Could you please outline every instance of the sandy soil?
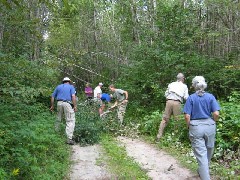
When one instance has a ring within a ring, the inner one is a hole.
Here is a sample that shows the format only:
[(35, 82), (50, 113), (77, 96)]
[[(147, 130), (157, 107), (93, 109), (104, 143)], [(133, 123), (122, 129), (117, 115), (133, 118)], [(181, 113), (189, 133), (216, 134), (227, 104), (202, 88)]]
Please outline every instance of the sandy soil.
[[(133, 157), (135, 161), (139, 163), (142, 168), (146, 171), (148, 176), (153, 180), (200, 180), (196, 174), (192, 174), (189, 170), (180, 166), (176, 160), (165, 152), (158, 149), (152, 145), (146, 143), (138, 139), (133, 139), (125, 137), (118, 137), (117, 139), (121, 145), (125, 146), (128, 156)], [(98, 160), (100, 156), (102, 151), (99, 145), (90, 146), (86, 147), (81, 147), (78, 145), (74, 145), (72, 148), (72, 159), (73, 163), (70, 174), (70, 180), (99, 180), (116, 179), (108, 173), (106, 165), (102, 162), (99, 163)]]
[(111, 179), (109, 174), (107, 173), (106, 169), (105, 164), (101, 163), (101, 161), (98, 162), (99, 159), (101, 155), (102, 150), (100, 146), (98, 145), (97, 145), (82, 147), (78, 145), (73, 145), (72, 148), (72, 158), (73, 164), (71, 168), (70, 177), (71, 180), (104, 180)]
[(177, 161), (173, 157), (169, 155), (165, 152), (158, 149), (152, 145), (144, 142), (138, 139), (134, 139), (123, 137), (118, 137), (118, 140), (125, 146), (128, 156), (133, 157), (135, 161), (139, 163), (141, 167), (147, 171), (147, 175), (153, 180), (185, 180), (189, 179), (194, 180), (200, 180), (196, 174), (191, 173), (188, 169), (181, 167)]

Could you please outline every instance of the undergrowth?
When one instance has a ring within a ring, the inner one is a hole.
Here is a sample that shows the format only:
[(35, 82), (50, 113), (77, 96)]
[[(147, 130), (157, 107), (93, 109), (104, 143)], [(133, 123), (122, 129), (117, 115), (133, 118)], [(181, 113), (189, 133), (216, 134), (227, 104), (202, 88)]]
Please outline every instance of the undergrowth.
[[(240, 95), (236, 91), (229, 96), (229, 101), (220, 102), (221, 109), (220, 112), (220, 118), (217, 124), (217, 130), (215, 147), (215, 151), (212, 159), (210, 168), (212, 175), (220, 178), (221, 179), (240, 179), (240, 165), (239, 161), (240, 157), (240, 148), (239, 144), (240, 134), (240, 112), (237, 110), (240, 108), (239, 101)], [(157, 147), (164, 149), (171, 154), (181, 161), (184, 166), (196, 172), (197, 165), (196, 160), (191, 149), (190, 142), (188, 136), (188, 131), (186, 127), (185, 121), (183, 115), (180, 121), (174, 121), (172, 118), (165, 130), (164, 135)], [(140, 128), (141, 134), (145, 136), (145, 138), (152, 142), (155, 140), (160, 122), (162, 113), (155, 111), (150, 114), (143, 117), (142, 122)]]
[(69, 164), (69, 156), (70, 158), (69, 150), (64, 141), (64, 138), (54, 132), (54, 126), (55, 116), (51, 115), (48, 110), (44, 108), (39, 104), (32, 106), (25, 104), (6, 104), (0, 103), (0, 112), (1, 116), (0, 125), (0, 179), (64, 179), (67, 175)]

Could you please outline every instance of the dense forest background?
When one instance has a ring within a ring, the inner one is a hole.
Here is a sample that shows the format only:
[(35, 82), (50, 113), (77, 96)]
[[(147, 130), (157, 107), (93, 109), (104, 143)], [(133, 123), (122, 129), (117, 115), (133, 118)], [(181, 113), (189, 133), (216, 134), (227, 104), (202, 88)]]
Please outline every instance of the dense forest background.
[[(23, 1), (1, 1), (0, 27), (0, 38), (1, 58), (5, 59), (2, 68), (6, 67), (8, 63), (17, 59), (21, 66), (25, 66), (18, 59), (29, 60), (33, 64), (41, 64), (41, 71), (50, 68), (54, 74), (45, 74), (45, 80), (54, 83), (65, 75), (69, 76), (77, 82), (78, 86), (84, 87), (86, 82), (90, 82), (94, 87), (99, 81), (103, 81), (106, 85), (110, 83), (120, 83), (138, 97), (140, 93), (144, 104), (148, 99), (154, 100), (156, 96), (162, 96), (161, 91), (170, 81), (174, 80), (177, 73), (182, 72), (186, 75), (189, 86), (194, 75), (204, 75), (208, 81), (209, 90), (219, 97), (224, 99), (233, 91), (239, 88), (239, 18), (239, 2), (226, 0), (190, 1), (186, 0), (164, 1), (151, 0), (147, 1), (117, 1), (65, 0), (61, 1), (35, 0), (29, 2)], [(40, 78), (27, 75), (23, 81), (33, 82), (34, 86), (41, 85)], [(4, 87), (17, 88), (15, 78)], [(6, 84), (4, 76), (1, 83)], [(40, 91), (37, 87), (33, 91)], [(40, 84), (36, 83), (37, 78)]]
[[(240, 2), (236, 0), (105, 0), (15, 0), (10, 1), (0, 0), (0, 70), (1, 74), (0, 81), (1, 86), (0, 95), (1, 111), (5, 112), (3, 108), (10, 107), (9, 112), (2, 117), (1, 126), (9, 129), (9, 131), (0, 129), (0, 137), (3, 145), (0, 145), (1, 157), (6, 157), (6, 150), (11, 154), (16, 152), (6, 145), (14, 144), (10, 139), (16, 136), (7, 134), (14, 124), (6, 125), (9, 119), (13, 118), (15, 123), (26, 116), (18, 115), (21, 111), (26, 114), (37, 111), (42, 111), (42, 106), (49, 107), (49, 98), (55, 86), (60, 83), (64, 76), (69, 76), (76, 84), (81, 94), (86, 83), (90, 82), (93, 87), (100, 82), (104, 83), (103, 91), (108, 92), (108, 85), (114, 83), (117, 87), (128, 91), (129, 93), (128, 121), (136, 119), (143, 124), (149, 123), (149, 115), (162, 111), (165, 103), (164, 94), (167, 84), (176, 79), (177, 72), (185, 73), (187, 86), (190, 88), (192, 78), (197, 75), (201, 75), (206, 78), (208, 85), (208, 91), (214, 94), (221, 103), (223, 110), (219, 131), (221, 135), (218, 140), (221, 158), (229, 152), (240, 153), (239, 146), (240, 137), (239, 133), (240, 123), (239, 107), (240, 73)], [(144, 125), (143, 132), (151, 134), (156, 131), (149, 131)], [(0, 175), (8, 171), (0, 169)], [(31, 107), (28, 111), (24, 107)]]

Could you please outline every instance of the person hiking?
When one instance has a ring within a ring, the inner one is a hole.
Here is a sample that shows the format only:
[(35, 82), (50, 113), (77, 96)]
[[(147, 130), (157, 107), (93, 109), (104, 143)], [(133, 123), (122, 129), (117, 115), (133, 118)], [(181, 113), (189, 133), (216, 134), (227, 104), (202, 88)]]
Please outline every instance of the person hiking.
[(104, 84), (100, 82), (96, 88), (94, 90), (94, 101), (97, 101), (95, 102), (99, 101), (98, 95), (100, 94), (101, 95), (102, 94), (102, 90), (101, 89), (103, 85)]
[(116, 100), (114, 104), (111, 108), (113, 108), (117, 107), (117, 113), (120, 124), (122, 125), (124, 116), (128, 102), (128, 92), (121, 89), (116, 89), (114, 85), (110, 85), (109, 88), (111, 92), (112, 90), (113, 94), (113, 98), (117, 99)]
[(110, 95), (106, 93), (102, 93), (104, 94), (99, 94), (98, 97), (101, 101), (100, 102), (99, 114), (101, 118), (101, 114), (102, 115), (107, 104), (109, 104), (111, 100), (111, 95)]
[(188, 93), (188, 89), (187, 85), (184, 84), (185, 76), (181, 73), (180, 72), (177, 76), (177, 81), (173, 82), (169, 84), (167, 89), (165, 93), (166, 101), (165, 111), (164, 111), (161, 123), (160, 122), (159, 130), (157, 135), (156, 142), (158, 142), (162, 136), (165, 128), (167, 125), (172, 114), (176, 120), (179, 120), (178, 116), (181, 114), (181, 103), (188, 98), (189, 94)]
[(75, 113), (77, 110), (76, 102), (75, 89), (70, 83), (71, 81), (68, 77), (64, 77), (62, 81), (62, 84), (57, 86), (54, 91), (51, 97), (51, 105), (50, 110), (53, 111), (54, 109), (54, 101), (56, 98), (57, 102), (57, 119), (55, 124), (55, 128), (57, 132), (59, 129), (60, 123), (62, 119), (63, 114), (65, 115), (66, 123), (66, 127), (65, 131), (67, 136), (67, 140), (66, 143), (72, 145), (74, 144), (73, 138), (73, 134), (75, 126)]
[(92, 97), (93, 99), (92, 95), (93, 97), (93, 92), (92, 88), (88, 82), (85, 87), (85, 92), (84, 90), (87, 100), (90, 101), (91, 101)]
[(193, 151), (198, 163), (198, 173), (200, 176), (201, 180), (210, 180), (209, 166), (211, 158), (213, 154), (215, 141), (216, 129), (216, 121), (218, 120), (220, 107), (217, 101), (213, 95), (209, 93), (205, 92), (207, 85), (203, 76), (195, 76), (192, 81), (192, 85), (196, 91), (194, 94), (190, 95), (185, 104), (183, 110), (185, 115), (185, 119), (187, 126), (189, 129), (189, 137)]

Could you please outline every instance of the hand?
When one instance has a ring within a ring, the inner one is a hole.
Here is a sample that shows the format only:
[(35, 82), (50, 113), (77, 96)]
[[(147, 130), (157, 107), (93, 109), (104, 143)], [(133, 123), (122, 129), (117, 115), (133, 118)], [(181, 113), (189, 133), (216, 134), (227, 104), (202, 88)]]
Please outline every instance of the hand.
[(129, 102), (128, 101), (128, 99), (126, 99), (122, 102), (125, 103)]
[(74, 112), (77, 112), (77, 107), (74, 107)]
[(50, 112), (51, 110), (53, 113), (54, 109), (54, 106), (51, 106), (50, 108)]

